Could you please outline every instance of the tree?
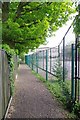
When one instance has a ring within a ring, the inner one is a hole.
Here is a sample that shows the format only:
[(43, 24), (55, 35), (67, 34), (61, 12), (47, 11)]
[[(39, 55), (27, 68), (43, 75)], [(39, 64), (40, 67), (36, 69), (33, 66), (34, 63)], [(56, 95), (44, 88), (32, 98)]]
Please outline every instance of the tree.
[[(78, 11), (78, 15), (77, 14), (73, 23), (73, 30), (75, 34), (78, 39), (78, 43), (77, 43), (77, 46), (79, 49), (78, 49), (78, 52), (80, 53), (80, 3), (78, 3), (77, 10)], [(79, 2), (79, 1), (78, 1)]]
[(39, 45), (44, 43), (49, 32), (49, 36), (52, 32), (53, 31), (55, 31), (60, 27), (67, 21), (70, 14), (74, 11), (72, 7), (72, 3), (68, 2), (10, 2), (3, 2), (2, 7), (2, 19), (3, 25), (2, 34), (3, 44), (5, 43), (9, 45), (10, 47), (14, 49), (18, 49), (20, 54), (23, 50), (24, 51), (28, 52), (29, 49), (34, 49), (38, 47), (39, 47)]
[(74, 31), (78, 37), (79, 34), (80, 36), (80, 14), (78, 14), (75, 18), (73, 25)]
[(78, 2), (78, 7), (76, 4), (76, 9), (78, 13), (78, 16), (77, 14), (73, 23), (73, 28), (75, 29), (73, 29), (77, 37), (78, 36), (80, 35), (80, 4), (78, 0), (77, 4)]

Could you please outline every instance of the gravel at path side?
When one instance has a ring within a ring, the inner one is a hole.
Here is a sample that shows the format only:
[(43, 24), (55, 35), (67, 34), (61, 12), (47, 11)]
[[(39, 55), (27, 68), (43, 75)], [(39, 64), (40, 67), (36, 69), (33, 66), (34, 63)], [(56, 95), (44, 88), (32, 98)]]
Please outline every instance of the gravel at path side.
[(54, 98), (56, 97), (52, 97), (51, 93), (47, 90), (43, 83), (35, 77), (32, 73), (30, 69), (27, 65), (23, 64), (21, 65), (20, 65), (18, 74), (18, 78), (15, 82), (15, 91), (12, 102), (10, 108), (8, 112), (7, 118), (66, 118), (67, 116), (67, 111), (65, 111), (58, 101)]

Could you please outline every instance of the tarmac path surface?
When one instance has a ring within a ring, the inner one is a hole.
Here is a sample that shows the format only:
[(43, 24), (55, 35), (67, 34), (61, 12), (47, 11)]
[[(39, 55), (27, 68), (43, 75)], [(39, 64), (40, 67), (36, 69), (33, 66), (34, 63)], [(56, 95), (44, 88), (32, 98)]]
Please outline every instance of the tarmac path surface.
[(67, 111), (63, 109), (62, 105), (57, 101), (47, 89), (43, 83), (39, 80), (38, 79), (35, 75), (33, 75), (31, 70), (27, 65), (23, 64), (21, 64), (19, 68), (18, 75), (17, 81), (16, 79), (15, 82), (15, 92), (9, 109), (8, 113), (7, 118), (67, 118)]

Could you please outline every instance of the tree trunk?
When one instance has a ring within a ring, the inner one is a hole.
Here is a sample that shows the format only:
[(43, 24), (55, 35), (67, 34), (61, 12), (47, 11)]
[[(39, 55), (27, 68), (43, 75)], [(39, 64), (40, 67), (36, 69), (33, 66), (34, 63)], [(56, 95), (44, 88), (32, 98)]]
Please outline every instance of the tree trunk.
[(7, 2), (3, 2), (2, 5), (2, 22), (3, 22), (7, 21), (8, 17), (9, 9), (9, 4), (11, 3)]

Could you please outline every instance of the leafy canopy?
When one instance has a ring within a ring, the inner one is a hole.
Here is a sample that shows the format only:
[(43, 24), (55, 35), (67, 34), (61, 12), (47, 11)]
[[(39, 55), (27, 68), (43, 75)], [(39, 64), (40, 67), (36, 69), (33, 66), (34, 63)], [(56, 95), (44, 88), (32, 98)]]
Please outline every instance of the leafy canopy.
[(74, 22), (73, 23), (74, 32), (75, 32), (77, 36), (80, 35), (80, 14), (78, 14), (75, 18)]
[[(16, 49), (18, 49), (20, 54), (23, 51), (28, 52), (29, 49), (33, 49), (32, 50), (38, 47), (40, 46), (38, 45), (45, 43), (46, 39), (46, 36), (47, 38), (49, 34), (50, 36), (52, 32), (55, 31), (65, 23), (68, 19), (70, 14), (74, 11), (72, 7), (72, 3), (70, 2), (10, 2), (12, 3), (7, 2), (5, 3), (3, 3), (3, 16), (2, 14), (3, 28), (2, 34), (3, 40), (3, 44), (8, 44), (11, 48)], [(6, 9), (6, 13), (5, 11)]]

